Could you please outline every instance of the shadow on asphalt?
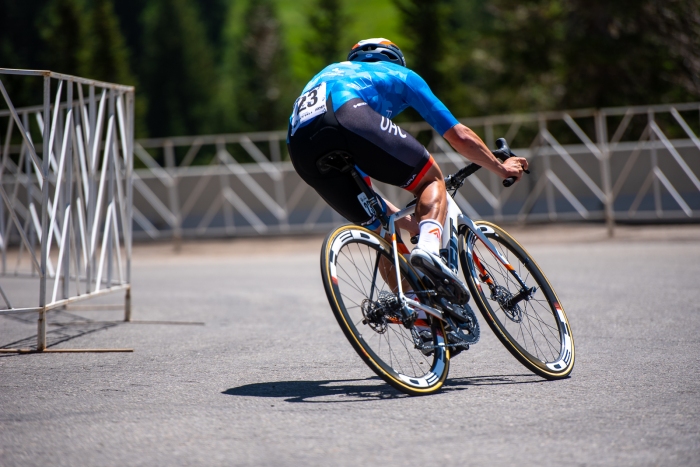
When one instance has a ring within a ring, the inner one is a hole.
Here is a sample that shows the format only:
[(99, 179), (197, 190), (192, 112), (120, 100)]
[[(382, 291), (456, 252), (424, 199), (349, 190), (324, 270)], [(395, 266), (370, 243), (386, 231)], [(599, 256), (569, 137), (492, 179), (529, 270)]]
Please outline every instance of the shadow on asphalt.
[[(228, 389), (221, 393), (225, 395), (270, 398), (280, 398), (287, 402), (296, 403), (300, 402), (313, 403), (334, 403), (357, 402), (404, 398), (409, 396), (393, 388), (377, 377), (363, 379), (307, 381), (281, 381), (250, 384)], [(439, 393), (446, 393), (465, 390), (470, 386), (486, 386), (516, 384), (543, 383), (547, 381), (533, 374), (478, 376), (463, 378), (448, 379)]]

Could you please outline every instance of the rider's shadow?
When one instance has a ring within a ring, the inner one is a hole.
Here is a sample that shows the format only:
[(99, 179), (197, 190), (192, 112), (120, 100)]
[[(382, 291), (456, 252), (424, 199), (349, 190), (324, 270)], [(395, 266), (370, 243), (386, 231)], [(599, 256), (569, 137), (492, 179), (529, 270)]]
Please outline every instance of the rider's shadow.
[[(305, 381), (280, 381), (249, 384), (228, 389), (221, 393), (226, 395), (282, 399), (286, 402), (296, 403), (300, 402), (313, 403), (336, 403), (359, 402), (404, 398), (409, 396), (393, 388), (376, 376), (364, 379)], [(464, 390), (471, 386), (541, 383), (546, 381), (533, 374), (518, 375), (480, 376), (449, 379), (438, 394)]]
[(386, 399), (402, 398), (407, 396), (386, 384), (377, 376), (364, 379), (336, 380), (306, 381), (282, 381), (255, 383), (228, 389), (222, 394), (237, 396), (279, 398), (287, 402), (337, 403), (342, 402), (355, 402)]

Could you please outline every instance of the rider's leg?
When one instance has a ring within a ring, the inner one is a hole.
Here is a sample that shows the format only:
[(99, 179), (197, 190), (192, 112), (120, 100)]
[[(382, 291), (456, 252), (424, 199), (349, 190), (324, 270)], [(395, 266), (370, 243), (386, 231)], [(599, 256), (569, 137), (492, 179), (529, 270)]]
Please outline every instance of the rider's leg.
[[(444, 222), (447, 209), (446, 191), (442, 172), (435, 162), (430, 167), (415, 186), (411, 186), (411, 193), (418, 199), (414, 216), (407, 216), (397, 219), (395, 223), (396, 228), (408, 231), (411, 236), (418, 235), (421, 229), (419, 222), (433, 220), (435, 223), (423, 223), (423, 230), (433, 230), (438, 227), (440, 235)], [(432, 234), (425, 232), (419, 239), (419, 246), (434, 254), (439, 256), (440, 240), (439, 234), (436, 241), (431, 241), (436, 237)], [(382, 260), (380, 264), (380, 274), (390, 287), (396, 288), (395, 273), (391, 264)], [(388, 217), (400, 210), (388, 200), (384, 199)], [(404, 245), (399, 245), (402, 254), (407, 254), (408, 252)], [(380, 225), (374, 231), (380, 235), (383, 229)], [(390, 235), (386, 231), (385, 238), (388, 242), (392, 241)]]
[[(419, 226), (415, 216), (410, 215), (395, 219), (395, 226), (397, 231), (400, 229), (405, 230), (412, 236), (418, 235), (419, 231)], [(399, 211), (399, 209), (389, 201), (383, 198), (382, 199), (386, 207), (386, 215), (390, 216)], [(382, 229), (381, 225), (374, 230), (377, 234), (381, 234)], [(391, 242), (391, 238), (388, 234), (384, 236), (387, 241)]]
[(429, 219), (436, 220), (440, 225), (444, 224), (447, 209), (446, 190), (443, 174), (437, 164), (433, 164), (428, 170), (416, 187), (411, 190), (411, 191), (417, 199), (416, 214), (417, 222)]
[[(378, 268), (380, 275), (394, 293), (398, 290), (395, 269), (393, 262), (387, 258), (381, 256)], [(400, 229), (407, 231), (411, 237), (419, 234), (419, 225), (414, 214), (395, 219), (395, 225), (397, 233)], [(418, 332), (430, 332), (430, 326), (427, 320), (427, 316), (423, 310), (417, 310), (417, 313), (415, 326)], [(421, 301), (411, 286), (406, 280), (402, 280), (402, 290), (405, 296), (416, 301)], [(381, 198), (384, 202), (387, 216), (391, 216), (400, 210), (388, 200)], [(397, 242), (398, 252), (408, 259), (409, 253), (408, 249), (401, 241), (400, 237), (397, 234)], [(381, 236), (383, 234), (386, 241), (392, 243), (391, 235), (380, 226), (374, 229), (374, 232)], [(422, 186), (427, 187), (428, 183)]]
[(417, 197), (416, 216), (416, 220), (419, 224), (420, 235), (417, 247), (434, 255), (439, 255), (439, 250), (441, 247), (442, 227), (444, 223), (447, 209), (446, 190), (442, 173), (438, 165), (434, 163), (415, 187), (411, 191)]
[(433, 164), (426, 172), (415, 188), (411, 186), (411, 190), (417, 198), (416, 216), (419, 223), (420, 231), (419, 242), (411, 254), (410, 261), (415, 268), (432, 277), (436, 284), (436, 288), (454, 303), (465, 304), (469, 298), (469, 293), (466, 287), (461, 281), (440, 258), (440, 252), (442, 236), (442, 228), (444, 224), (447, 211), (446, 189), (443, 176), (437, 164)]

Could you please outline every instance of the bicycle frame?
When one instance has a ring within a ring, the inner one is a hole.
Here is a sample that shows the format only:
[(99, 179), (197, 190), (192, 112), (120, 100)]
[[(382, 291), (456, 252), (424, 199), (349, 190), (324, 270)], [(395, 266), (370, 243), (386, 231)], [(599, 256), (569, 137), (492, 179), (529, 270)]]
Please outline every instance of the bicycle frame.
[[(407, 297), (403, 294), (398, 255), (398, 247), (395, 224), (396, 219), (414, 214), (416, 207), (415, 203), (387, 217), (377, 198), (376, 194), (369, 184), (360, 175), (356, 166), (352, 165), (345, 160), (343, 170), (347, 170), (367, 197), (370, 205), (382, 224), (383, 228), (388, 228), (392, 243), (394, 266), (397, 284), (397, 294), (402, 310), (407, 304), (415, 309), (419, 309), (439, 319), (446, 321), (443, 312)], [(514, 277), (521, 287), (520, 293), (512, 299), (514, 303), (527, 298), (535, 291), (528, 287), (506, 258), (497, 250), (480, 229), (476, 227), (473, 221), (461, 212), (457, 206), (457, 235), (465, 235), (467, 229), (474, 234), (496, 257)], [(477, 257), (471, 257), (488, 284), (493, 284), (487, 273)], [(463, 246), (458, 242), (449, 241), (448, 245), (450, 250), (454, 248), (455, 243), (459, 245), (459, 255), (463, 254)], [(451, 240), (455, 235), (455, 231), (450, 229)], [(454, 251), (447, 251), (450, 259), (453, 253), (458, 253)], [(457, 272), (458, 272), (460, 262), (456, 262)], [(450, 197), (449, 201), (453, 202)]]

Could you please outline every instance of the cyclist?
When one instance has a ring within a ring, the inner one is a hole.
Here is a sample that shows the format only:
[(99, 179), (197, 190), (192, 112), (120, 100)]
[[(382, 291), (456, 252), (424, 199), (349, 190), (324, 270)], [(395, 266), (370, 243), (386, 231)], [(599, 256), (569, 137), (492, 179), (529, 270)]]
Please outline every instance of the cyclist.
[[(447, 208), (446, 191), (442, 172), (425, 147), (390, 120), (408, 107), (412, 107), (463, 156), (504, 178), (511, 177), (518, 179), (529, 165), (524, 158), (513, 157), (501, 163), (473, 131), (459, 123), (419, 75), (407, 68), (404, 55), (396, 44), (384, 38), (373, 38), (360, 41), (353, 46), (345, 62), (331, 64), (320, 72), (305, 86), (300, 97), (295, 101), (288, 132), (288, 146), (291, 160), (297, 172), (306, 183), (313, 187), (328, 204), (350, 221), (364, 226), (381, 234), (382, 228), (365, 195), (349, 173), (331, 169), (326, 163), (326, 156), (332, 153), (350, 154), (358, 171), (369, 182), (369, 177), (410, 191), (417, 199), (415, 218), (398, 219), (396, 225), (414, 235), (419, 234), (419, 241), (409, 257), (414, 267), (438, 283), (447, 285), (455, 301), (465, 303), (469, 297), (466, 287), (442, 261), (439, 254), (443, 226)], [(387, 200), (381, 200), (389, 216), (399, 210)]]

